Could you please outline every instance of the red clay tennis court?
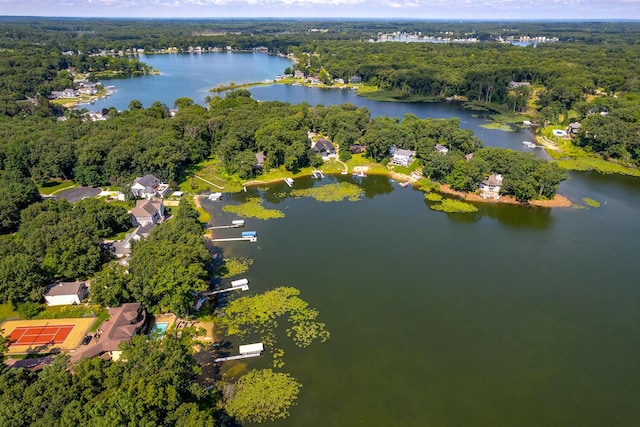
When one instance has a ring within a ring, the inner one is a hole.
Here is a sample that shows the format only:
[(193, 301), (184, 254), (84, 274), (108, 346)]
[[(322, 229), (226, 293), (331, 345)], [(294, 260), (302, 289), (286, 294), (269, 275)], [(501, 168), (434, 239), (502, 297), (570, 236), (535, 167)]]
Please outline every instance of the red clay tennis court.
[(11, 345), (32, 345), (55, 344), (62, 344), (73, 329), (75, 325), (54, 325), (52, 326), (17, 327), (11, 332), (11, 333), (9, 338)]

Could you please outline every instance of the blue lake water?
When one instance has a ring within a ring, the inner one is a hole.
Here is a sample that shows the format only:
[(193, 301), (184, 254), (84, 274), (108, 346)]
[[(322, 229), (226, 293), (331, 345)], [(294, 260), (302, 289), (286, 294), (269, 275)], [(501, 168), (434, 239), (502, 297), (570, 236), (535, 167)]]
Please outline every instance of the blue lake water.
[[(222, 202), (202, 201), (216, 224), (229, 224), (233, 218), (220, 210), (224, 204), (239, 203), (249, 196), (263, 197), (266, 207), (283, 210), (287, 217), (269, 221), (247, 220), (246, 228), (258, 232), (258, 243), (224, 243), (218, 250), (224, 256), (243, 256), (255, 260), (248, 274), (252, 293), (283, 285), (298, 287), (333, 335), (328, 342), (300, 350), (289, 342), (284, 331), (278, 336), (285, 353), (285, 368), (304, 384), (297, 406), (293, 407), (289, 418), (271, 425), (284, 426), (614, 426), (640, 426), (640, 261), (640, 179), (586, 172), (573, 174), (560, 188), (578, 207), (552, 210), (483, 203), (475, 215), (447, 214), (431, 210), (422, 193), (380, 177), (328, 177), (321, 182), (296, 178), (296, 189), (345, 180), (359, 184), (366, 193), (359, 202), (325, 203), (290, 197), (286, 184), (251, 189), (246, 193), (224, 195)], [(285, 59), (260, 55), (160, 55), (143, 59), (160, 70), (161, 75), (107, 82), (118, 86), (118, 94), (105, 102), (119, 101), (124, 109), (133, 98), (148, 106), (156, 99), (172, 107), (176, 98), (187, 96), (200, 103), (209, 88), (221, 83), (265, 80), (281, 73), (289, 63)], [(250, 89), (256, 99), (315, 104), (351, 103), (369, 108), (373, 115), (436, 117), (459, 117), (463, 128), (470, 129), (488, 145), (524, 150), (522, 140), (532, 140), (528, 129), (511, 132), (483, 129), (484, 120), (453, 104), (380, 103), (360, 98), (352, 91), (275, 85)], [(270, 354), (224, 366), (238, 371), (269, 366)], [(598, 200), (601, 208), (587, 208), (582, 201), (585, 196)], [(220, 230), (221, 237), (239, 236), (239, 231)], [(257, 73), (245, 77), (248, 67)]]

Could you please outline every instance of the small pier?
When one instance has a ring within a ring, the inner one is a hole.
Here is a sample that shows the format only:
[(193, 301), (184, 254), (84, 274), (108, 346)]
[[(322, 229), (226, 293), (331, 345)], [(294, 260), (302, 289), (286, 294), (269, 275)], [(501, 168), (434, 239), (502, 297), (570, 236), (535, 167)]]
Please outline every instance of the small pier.
[(290, 187), (293, 187), (294, 181), (292, 178), (285, 178), (284, 180), (286, 184)]
[(257, 236), (247, 236), (249, 237), (229, 238), (223, 238), (211, 239), (212, 242), (223, 242), (238, 241), (242, 241), (257, 242)]
[(245, 278), (237, 280), (231, 282), (231, 287), (229, 288), (201, 293), (200, 295), (204, 297), (215, 295), (232, 291), (239, 290), (245, 291), (249, 290), (248, 279)]
[(231, 225), (215, 226), (206, 228), (209, 230), (221, 229), (238, 228), (244, 227), (244, 220), (234, 220)]
[(312, 173), (313, 178), (319, 179), (323, 179), (324, 177), (322, 171), (318, 170), (313, 170)]
[(257, 343), (239, 346), (239, 350), (240, 354), (235, 356), (231, 356), (214, 359), (214, 362), (221, 362), (248, 358), (260, 356), (264, 350), (264, 346), (262, 342)]

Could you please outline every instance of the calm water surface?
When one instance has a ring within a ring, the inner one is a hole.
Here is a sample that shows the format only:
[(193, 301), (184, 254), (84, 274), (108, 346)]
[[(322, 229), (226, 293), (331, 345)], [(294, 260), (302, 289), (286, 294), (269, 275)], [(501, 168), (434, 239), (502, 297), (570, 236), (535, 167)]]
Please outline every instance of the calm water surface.
[[(580, 173), (570, 195), (577, 200), (588, 195), (604, 203), (599, 209), (534, 209), (511, 206), (482, 206), (476, 215), (449, 215), (430, 210), (421, 193), (380, 178), (368, 177), (361, 181), (368, 195), (359, 202), (325, 203), (284, 197), (286, 185), (254, 192), (268, 200), (267, 206), (283, 210), (287, 218), (269, 221), (247, 220), (247, 228), (259, 231), (258, 244), (224, 245), (225, 255), (246, 256), (255, 260), (249, 275), (254, 293), (282, 285), (295, 286), (319, 312), (333, 334), (330, 341), (301, 350), (285, 343), (286, 368), (305, 385), (290, 418), (274, 424), (280, 426), (542, 426), (638, 425), (640, 418), (640, 301), (638, 253), (640, 194), (637, 180)], [(220, 205), (239, 202), (246, 195), (234, 195), (219, 204), (208, 205), (222, 223), (231, 219), (219, 213)], [(270, 356), (247, 362), (247, 368), (267, 366)], [(315, 185), (309, 180), (296, 180), (295, 187)]]
[[(578, 205), (585, 196), (602, 202), (601, 208), (540, 209), (481, 204), (479, 213), (468, 215), (446, 214), (430, 210), (421, 193), (379, 177), (357, 179), (367, 194), (360, 202), (326, 203), (287, 197), (289, 188), (283, 185), (251, 190), (248, 194), (226, 195), (222, 202), (204, 202), (219, 224), (232, 220), (219, 209), (226, 203), (239, 203), (249, 195), (264, 197), (267, 207), (284, 210), (287, 218), (269, 221), (247, 220), (247, 229), (259, 231), (258, 243), (223, 244), (224, 256), (246, 256), (255, 260), (249, 274), (252, 293), (284, 285), (300, 288), (303, 298), (319, 310), (333, 336), (327, 343), (299, 349), (289, 344), (284, 334), (280, 339), (285, 351), (285, 369), (305, 384), (290, 417), (275, 426), (640, 426), (640, 222), (640, 179), (587, 173), (574, 173), (559, 190)], [(157, 99), (172, 107), (174, 100), (185, 95), (200, 103), (211, 87), (231, 81), (240, 82), (272, 78), (290, 64), (284, 59), (257, 54), (221, 55), (163, 55), (143, 59), (160, 70), (162, 75), (115, 81), (125, 109), (131, 99), (140, 99), (146, 107)], [(506, 132), (481, 128), (484, 121), (454, 105), (381, 103), (357, 97), (353, 91), (275, 85), (250, 89), (256, 99), (315, 104), (351, 103), (369, 108), (373, 115), (436, 117), (459, 117), (463, 128), (471, 129), (488, 145), (524, 150), (521, 141), (531, 139), (529, 131)], [(328, 177), (322, 182), (296, 179), (295, 187), (318, 185), (352, 177)], [(268, 367), (270, 354), (235, 368)], [(231, 236), (239, 231), (224, 230)]]

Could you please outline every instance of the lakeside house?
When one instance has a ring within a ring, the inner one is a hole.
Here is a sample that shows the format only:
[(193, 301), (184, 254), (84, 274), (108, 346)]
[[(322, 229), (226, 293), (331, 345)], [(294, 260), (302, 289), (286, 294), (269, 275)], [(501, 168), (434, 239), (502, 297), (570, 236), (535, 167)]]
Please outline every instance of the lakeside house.
[(478, 186), (480, 190), (480, 194), (482, 198), (487, 199), (491, 198), (497, 200), (500, 196), (500, 190), (503, 183), (503, 176), (500, 174), (491, 174), (488, 178), (482, 181)]
[(143, 226), (139, 226), (132, 232), (125, 235), (125, 239), (113, 242), (109, 247), (110, 251), (118, 258), (123, 258), (127, 257), (130, 253), (133, 242), (139, 241), (148, 237), (155, 226), (155, 223), (150, 223)]
[(79, 304), (86, 298), (89, 292), (86, 281), (77, 281), (75, 282), (56, 282), (48, 288), (44, 295), (45, 300), (48, 306), (72, 305)]
[(315, 153), (323, 157), (323, 159), (328, 158), (335, 155), (336, 151), (334, 145), (330, 141), (325, 138), (319, 138), (315, 144), (313, 144), (312, 148)]
[(439, 152), (444, 155), (445, 155), (448, 153), (449, 149), (446, 147), (438, 143), (436, 143), (435, 146), (435, 150)]
[(529, 82), (525, 82), (511, 81), (508, 86), (511, 89), (515, 89), (517, 88), (530, 86), (530, 84)]
[(52, 91), (50, 95), (51, 100), (52, 99), (57, 99), (74, 98), (78, 97), (78, 91), (72, 88), (67, 88), (62, 91)]
[(573, 137), (574, 136), (578, 136), (581, 125), (581, 123), (577, 122), (573, 122), (568, 126), (566, 130), (566, 134)]
[(131, 187), (131, 193), (133, 197), (139, 197), (149, 199), (153, 197), (164, 197), (169, 191), (169, 186), (153, 175), (149, 174), (142, 177), (138, 177), (134, 179), (134, 183)]
[(392, 155), (390, 163), (396, 165), (406, 167), (413, 161), (416, 153), (414, 151), (403, 149), (395, 149)]
[(254, 166), (254, 167), (258, 169), (262, 169), (264, 164), (266, 160), (266, 156), (264, 151), (261, 151), (256, 153), (255, 152), (256, 162)]
[(108, 353), (112, 360), (118, 360), (120, 356), (121, 352), (119, 348), (121, 343), (126, 342), (130, 342), (133, 337), (141, 333), (144, 329), (147, 317), (146, 312), (139, 303), (126, 303), (118, 307), (112, 308), (108, 310), (110, 318), (102, 323), (99, 328), (92, 343), (75, 351), (71, 357), (71, 362), (76, 362), (83, 358), (91, 358)]
[(352, 76), (351, 76), (349, 80), (350, 84), (358, 84), (362, 83), (362, 79), (360, 76), (354, 75)]
[(164, 203), (162, 199), (146, 199), (144, 200), (138, 200), (134, 209), (130, 211), (132, 218), (132, 224), (135, 226), (146, 226), (152, 224), (157, 224), (165, 220)]

